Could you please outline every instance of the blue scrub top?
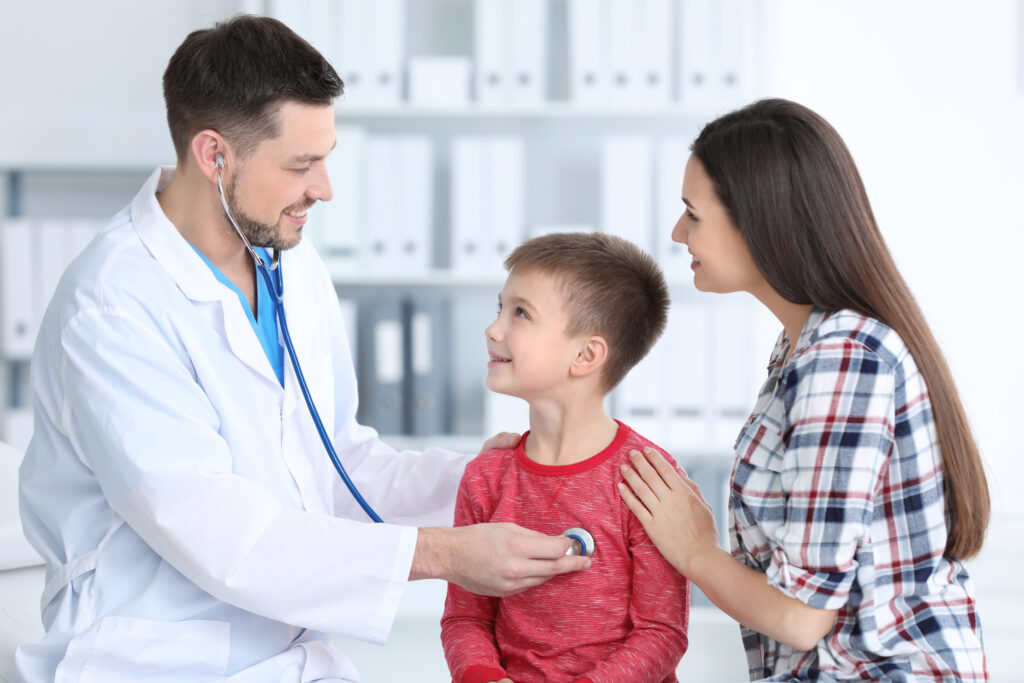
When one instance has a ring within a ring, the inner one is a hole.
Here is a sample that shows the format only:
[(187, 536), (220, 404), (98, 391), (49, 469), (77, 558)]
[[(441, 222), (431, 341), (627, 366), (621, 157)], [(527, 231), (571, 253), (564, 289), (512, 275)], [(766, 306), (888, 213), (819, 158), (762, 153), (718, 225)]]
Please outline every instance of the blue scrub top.
[[(277, 321), (277, 310), (263, 277), (257, 273), (256, 281), (257, 287), (257, 309), (258, 317), (254, 317), (248, 301), (240, 289), (223, 274), (209, 259), (193, 246), (196, 252), (211, 270), (219, 282), (227, 286), (235, 292), (279, 381), (283, 387), (284, 366), (283, 359), (283, 349), (279, 341)], [(263, 246), (253, 248), (263, 261), (270, 264), (271, 260)]]

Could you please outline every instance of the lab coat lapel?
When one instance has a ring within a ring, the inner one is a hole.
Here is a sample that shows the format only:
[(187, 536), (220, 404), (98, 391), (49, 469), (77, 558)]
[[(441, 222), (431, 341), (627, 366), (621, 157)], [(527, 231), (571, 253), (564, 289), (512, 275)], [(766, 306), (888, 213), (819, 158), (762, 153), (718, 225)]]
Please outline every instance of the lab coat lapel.
[(219, 306), (225, 337), (234, 355), (255, 371), (276, 385), (278, 381), (236, 293), (218, 281), (210, 269), (164, 214), (155, 197), (170, 183), (174, 168), (161, 166), (151, 176), (131, 204), (132, 220), (138, 235), (154, 258), (173, 280), (181, 291), (200, 308), (211, 305)]

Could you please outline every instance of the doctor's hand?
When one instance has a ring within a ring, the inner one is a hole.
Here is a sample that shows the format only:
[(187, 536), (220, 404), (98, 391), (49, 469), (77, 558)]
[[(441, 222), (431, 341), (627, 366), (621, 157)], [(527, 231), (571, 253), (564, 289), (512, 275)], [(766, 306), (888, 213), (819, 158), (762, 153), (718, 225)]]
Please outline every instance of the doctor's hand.
[(689, 577), (694, 562), (698, 562), (710, 552), (719, 550), (717, 533), (711, 508), (696, 485), (681, 468), (675, 469), (654, 449), (646, 448), (643, 453), (632, 451), (630, 457), (632, 467), (622, 465), (622, 472), (625, 483), (619, 483), (619, 492), (629, 508), (635, 514), (662, 555), (682, 574)]
[(515, 448), (519, 443), (521, 439), (521, 435), (514, 432), (501, 432), (485, 441), (479, 453), (484, 453), (491, 450), (500, 449), (506, 450)]
[(451, 528), (420, 528), (409, 579), (442, 578), (477, 594), (500, 597), (511, 595), (540, 584), (559, 574), (588, 568), (592, 562), (589, 557), (564, 555), (573, 542), (565, 536), (549, 536), (508, 523), (490, 523)]

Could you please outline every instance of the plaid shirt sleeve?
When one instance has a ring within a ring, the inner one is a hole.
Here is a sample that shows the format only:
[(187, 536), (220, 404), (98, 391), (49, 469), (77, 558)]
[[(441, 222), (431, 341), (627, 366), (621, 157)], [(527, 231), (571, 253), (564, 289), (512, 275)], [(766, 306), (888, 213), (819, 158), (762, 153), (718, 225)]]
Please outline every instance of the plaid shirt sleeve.
[(784, 421), (781, 431), (785, 448), (779, 477), (786, 500), (784, 522), (775, 529), (770, 563), (766, 573), (770, 583), (814, 608), (837, 609), (845, 606), (858, 569), (857, 552), (861, 544), (868, 543), (876, 488), (894, 444), (895, 379), (894, 369), (879, 359), (878, 355), (854, 339), (824, 337), (795, 357), (783, 380)]

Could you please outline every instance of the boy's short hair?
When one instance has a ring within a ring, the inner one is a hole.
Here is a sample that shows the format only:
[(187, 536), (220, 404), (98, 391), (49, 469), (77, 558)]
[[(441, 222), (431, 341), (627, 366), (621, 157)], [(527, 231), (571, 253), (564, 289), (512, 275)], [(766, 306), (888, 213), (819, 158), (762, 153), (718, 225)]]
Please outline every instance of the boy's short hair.
[(329, 62), (313, 47), (284, 24), (273, 18), (248, 15), (238, 15), (209, 29), (197, 30), (188, 35), (170, 59), (163, 77), (163, 88), (168, 122), (178, 161), (187, 158), (192, 138), (203, 129), (215, 130), (234, 146), (238, 155), (244, 159), (263, 140), (279, 136), (278, 110), (284, 101), (294, 101), (311, 105), (330, 105), (343, 93), (343, 83)]
[(670, 298), (664, 275), (654, 259), (635, 244), (617, 236), (604, 233), (567, 232), (548, 234), (531, 239), (518, 246), (504, 262), (506, 270), (528, 271), (534, 269), (555, 277), (564, 291), (569, 323), (566, 333), (572, 336), (583, 334), (599, 334), (609, 343), (608, 359), (603, 369), (602, 381), (606, 392), (614, 388), (651, 349), (665, 328)]

